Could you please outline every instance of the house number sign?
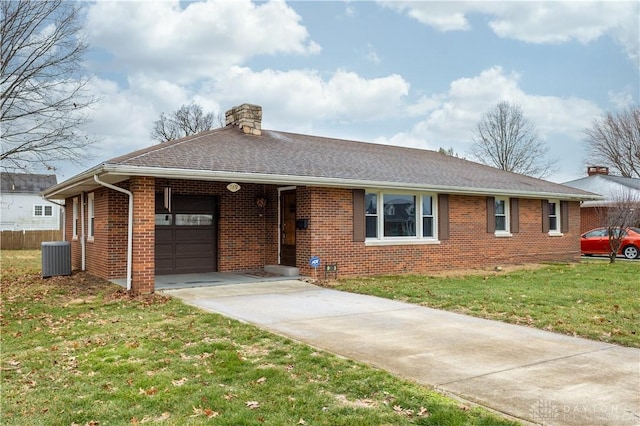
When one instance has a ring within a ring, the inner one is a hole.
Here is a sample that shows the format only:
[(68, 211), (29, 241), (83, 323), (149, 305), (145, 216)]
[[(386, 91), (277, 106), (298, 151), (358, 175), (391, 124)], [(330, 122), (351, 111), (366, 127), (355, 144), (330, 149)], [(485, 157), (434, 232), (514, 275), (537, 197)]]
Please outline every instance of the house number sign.
[(315, 269), (319, 267), (321, 262), (319, 257), (315, 256), (314, 256), (310, 258), (309, 263), (310, 266)]

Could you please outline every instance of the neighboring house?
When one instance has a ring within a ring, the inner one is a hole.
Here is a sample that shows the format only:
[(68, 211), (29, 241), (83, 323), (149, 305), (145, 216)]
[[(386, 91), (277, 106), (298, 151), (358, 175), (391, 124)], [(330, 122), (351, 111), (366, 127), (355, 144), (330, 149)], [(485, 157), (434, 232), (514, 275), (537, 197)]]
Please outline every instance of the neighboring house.
[(640, 179), (609, 175), (609, 168), (600, 166), (589, 166), (587, 169), (588, 176), (583, 178), (563, 183), (564, 185), (590, 192), (602, 195), (604, 199), (598, 200), (584, 201), (581, 205), (581, 232), (583, 233), (598, 227), (602, 227), (607, 225), (607, 214), (610, 208), (618, 208), (625, 204), (634, 204), (640, 209)]
[(318, 255), (322, 266), (337, 263), (340, 276), (409, 273), (429, 273), (441, 270), (548, 261), (577, 261), (580, 256), (580, 202), (598, 197), (588, 192), (508, 172), (431, 151), (266, 130), (261, 129), (262, 108), (247, 103), (226, 112), (227, 126), (152, 146), (109, 160), (43, 192), (47, 198), (66, 198), (67, 234), (72, 242), (73, 266), (110, 280), (126, 277), (133, 292), (153, 292), (155, 275), (215, 271), (241, 271), (261, 269), (268, 265), (297, 267), (304, 276), (313, 274), (309, 259)]
[(42, 230), (57, 230), (61, 229), (60, 220), (60, 206), (44, 199), (40, 194), (43, 190), (56, 184), (56, 175), (7, 173), (2, 172), (0, 176), (1, 191), (0, 195), (1, 213), (0, 226), (1, 230), (21, 231)]

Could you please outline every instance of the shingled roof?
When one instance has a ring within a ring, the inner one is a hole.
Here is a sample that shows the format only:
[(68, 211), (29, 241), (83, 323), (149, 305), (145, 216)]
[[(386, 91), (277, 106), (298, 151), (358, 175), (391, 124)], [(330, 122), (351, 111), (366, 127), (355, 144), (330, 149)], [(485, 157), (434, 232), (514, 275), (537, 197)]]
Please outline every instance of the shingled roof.
[(1, 193), (13, 193), (34, 194), (38, 194), (45, 189), (57, 183), (56, 175), (52, 174), (38, 174), (16, 173), (10, 173), (2, 172), (0, 175)]
[(266, 183), (285, 185), (332, 186), (359, 188), (390, 188), (457, 193), (559, 198), (583, 200), (597, 198), (593, 194), (574, 188), (501, 170), (433, 151), (267, 130), (261, 130), (259, 135), (247, 133), (237, 126), (228, 126), (156, 145), (114, 158), (45, 192), (45, 196), (61, 195), (70, 196), (69, 188), (82, 188), (82, 179), (88, 185), (92, 184), (94, 174), (112, 183), (134, 176), (149, 176), (187, 179)]
[(603, 195), (604, 201), (586, 201), (582, 207), (590, 207), (619, 203), (621, 197), (633, 197), (640, 200), (640, 178), (634, 178), (618, 176), (614, 176), (606, 174), (595, 174), (590, 176), (564, 183), (564, 185)]

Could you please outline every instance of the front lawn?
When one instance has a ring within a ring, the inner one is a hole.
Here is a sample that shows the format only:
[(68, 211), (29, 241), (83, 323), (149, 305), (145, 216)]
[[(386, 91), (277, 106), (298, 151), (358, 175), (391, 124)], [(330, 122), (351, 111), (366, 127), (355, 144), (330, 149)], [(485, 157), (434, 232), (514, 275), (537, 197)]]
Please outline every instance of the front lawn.
[(459, 403), (426, 388), (368, 367), (260, 330), (255, 327), (202, 311), (160, 294), (132, 297), (119, 287), (82, 273), (67, 277), (39, 278), (39, 251), (2, 251), (1, 308), (2, 391), (0, 398), (0, 425), (135, 425), (145, 423), (171, 425), (205, 424), (228, 425), (496, 425), (514, 424), (487, 412)]
[(414, 275), (339, 280), (333, 287), (341, 290), (384, 297), (480, 317), (535, 327), (551, 331), (634, 347), (640, 347), (640, 261), (610, 263), (595, 260), (574, 264), (561, 264), (539, 265), (508, 272), (489, 272), (468, 274), (463, 276), (422, 276)]

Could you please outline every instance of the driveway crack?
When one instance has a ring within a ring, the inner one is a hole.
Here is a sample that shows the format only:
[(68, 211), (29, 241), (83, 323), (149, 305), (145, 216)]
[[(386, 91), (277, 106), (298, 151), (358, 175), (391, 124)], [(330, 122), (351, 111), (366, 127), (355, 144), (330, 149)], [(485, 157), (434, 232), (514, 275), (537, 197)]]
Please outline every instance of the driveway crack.
[(523, 369), (552, 362), (569, 359), (593, 353), (596, 353), (609, 350), (616, 348), (616, 345), (610, 345), (605, 347), (593, 350), (586, 351), (569, 355), (542, 360), (531, 363), (516, 366), (468, 377), (461, 379), (454, 380), (437, 384), (436, 387), (445, 386), (453, 384), (460, 383), (505, 372)]

